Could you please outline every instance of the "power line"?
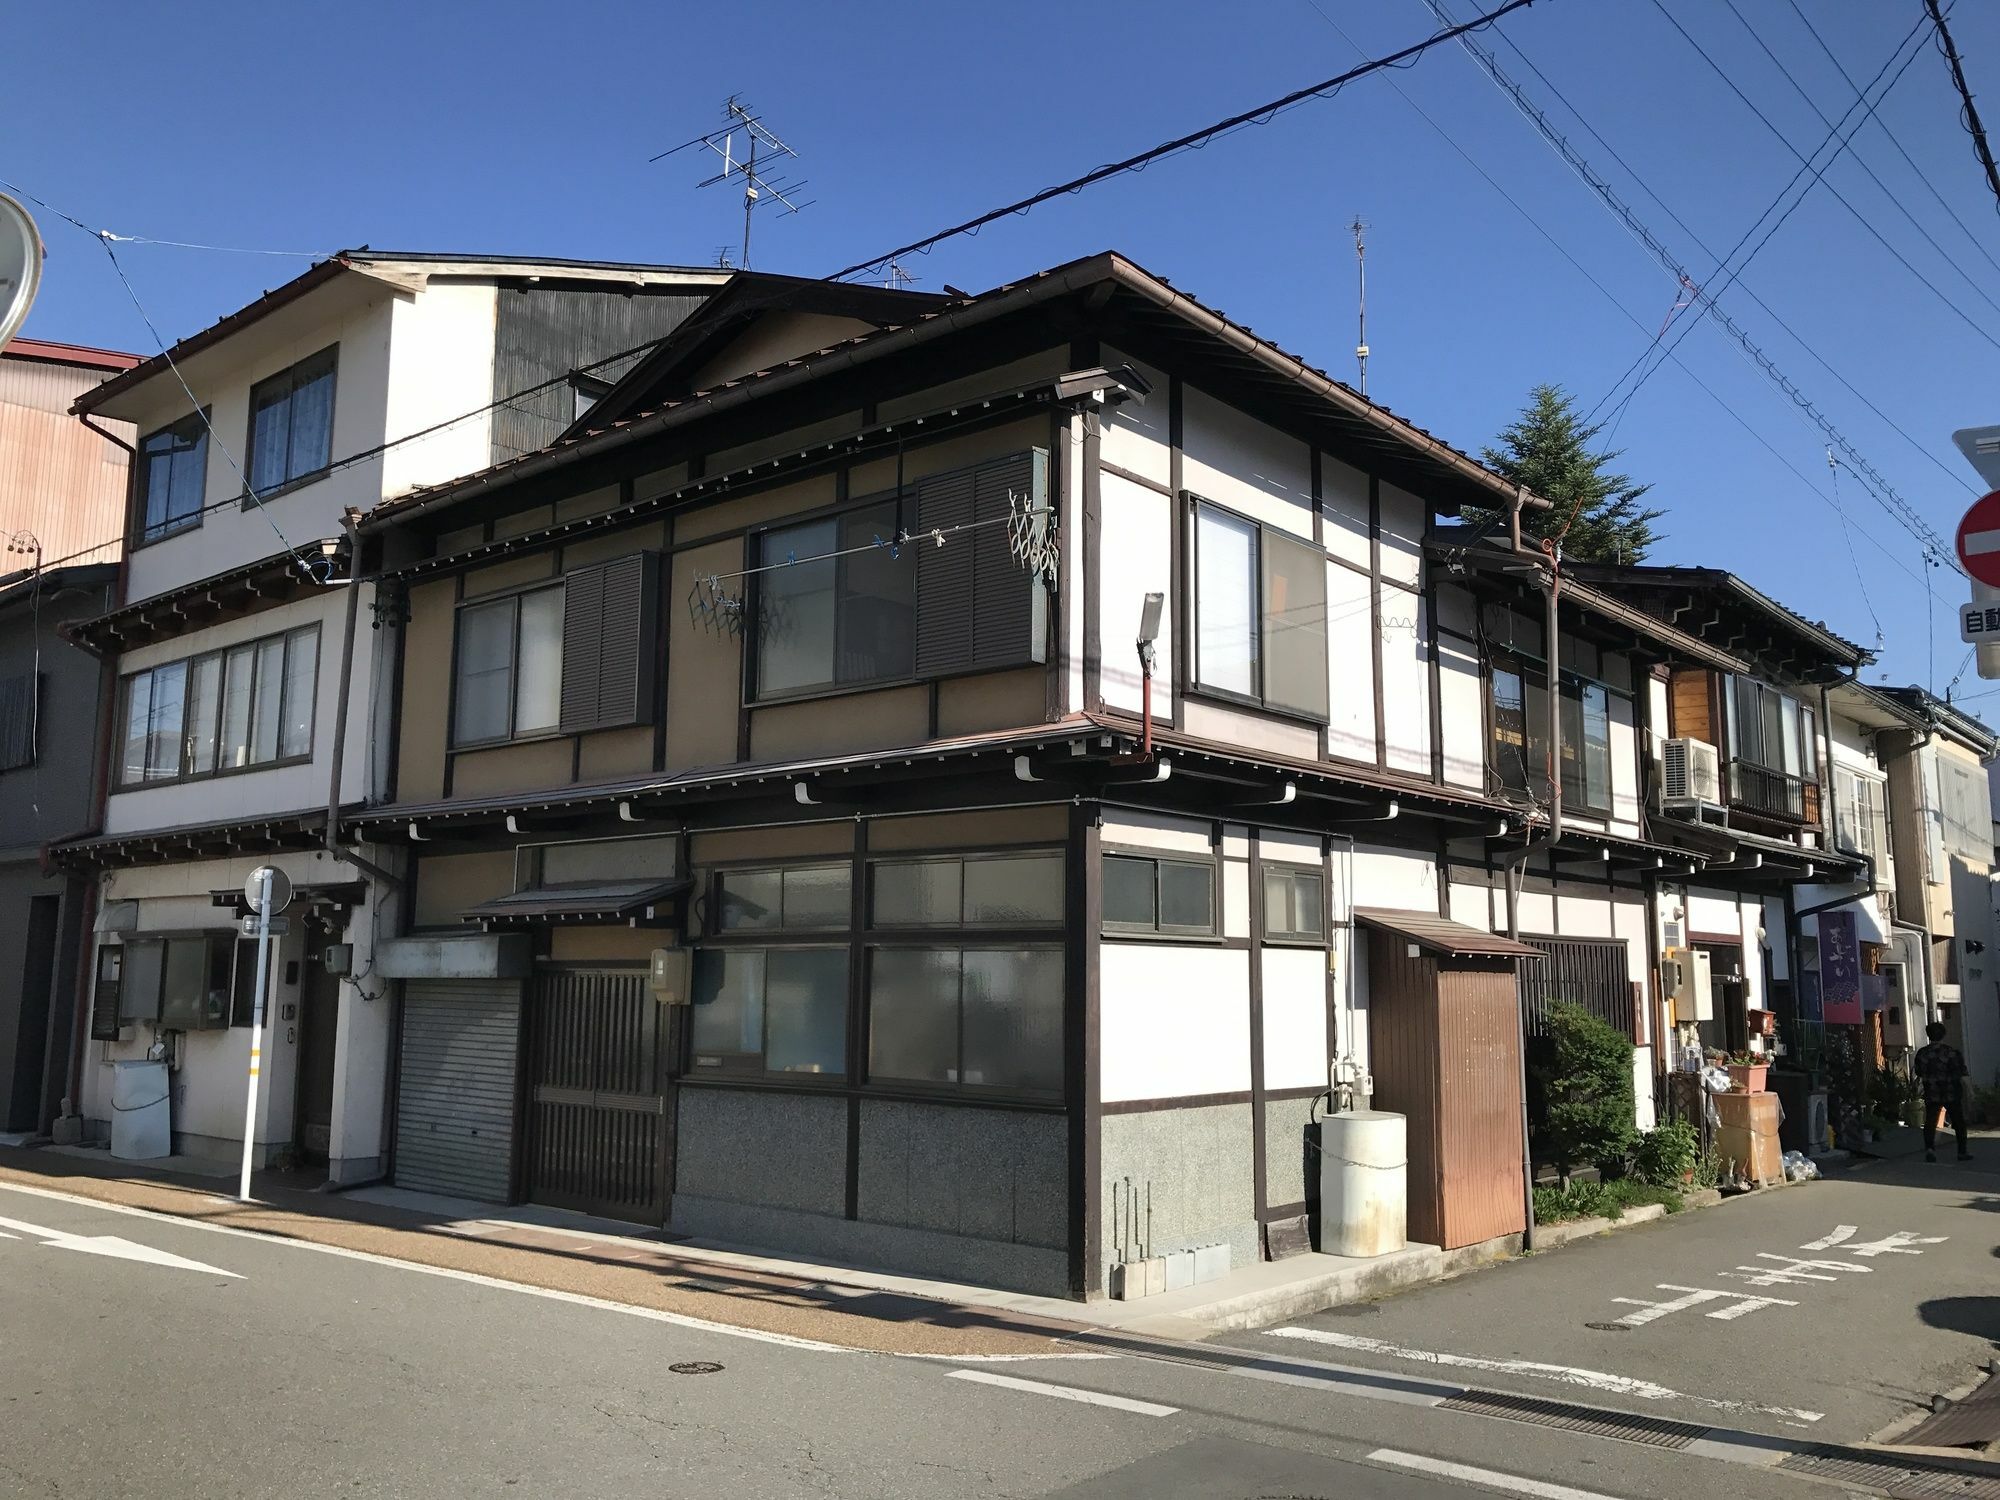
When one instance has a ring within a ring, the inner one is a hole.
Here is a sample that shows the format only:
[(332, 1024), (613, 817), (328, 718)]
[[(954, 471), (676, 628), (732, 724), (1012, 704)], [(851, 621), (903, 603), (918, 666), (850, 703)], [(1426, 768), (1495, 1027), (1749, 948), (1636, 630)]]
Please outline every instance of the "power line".
[[(1877, 114), (1874, 122), (1937, 203), (1955, 221), (1975, 250), (2000, 274), (2000, 259), (1996, 259), (1955, 208), (1941, 193), (1925, 170), (1909, 153), (1888, 123)], [(1796, 0), (1786, 0), (1792, 10), (1820, 50), (1833, 65), (1849, 88), (1858, 94), (1860, 90), (1836, 54), (1832, 51)]]
[(1450, 25), (1424, 40), (1310, 86), (1295, 91), (1122, 160), (1104, 166), (881, 255), (844, 268), (824, 279), (837, 280), (878, 268), (889, 260), (926, 252), (946, 239), (971, 233), (1008, 216), (1022, 215), (1057, 197), (1073, 194), (1115, 176), (1141, 169), (1162, 158), (1207, 145), (1214, 140), (1245, 126), (1266, 124), (1286, 110), (1312, 99), (1326, 99), (1354, 80), (1413, 59), (1444, 42), (1491, 25), (1508, 14), (1531, 4), (1533, 0), (1510, 0), (1465, 25)]
[(1989, 186), (1996, 197), (1996, 208), (2000, 208), (2000, 174), (1963, 71), (1962, 63), (1938, 0), (1925, 0), (1928, 15), (1934, 26), (1939, 49), (1947, 62), (1952, 79), (1961, 101), (1961, 122), (1973, 139), (1976, 154), (1985, 173)]
[[(1687, 285), (1715, 322), (1733, 337), (1749, 359), (1805, 415), (1840, 452), (1874, 498), (1927, 548), (1950, 556), (1953, 550), (1783, 371), (1697, 283), (1685, 265), (1664, 245), (1609, 183), (1590, 164), (1503, 69), (1493, 55), (1469, 37), (1459, 37), (1461, 45), (1579, 177), (1594, 191), (1632, 236), (1672, 275)], [(1441, 0), (1425, 0), (1440, 19), (1449, 19)]]
[[(1614, 308), (1643, 333), (1647, 326), (1527, 208), (1472, 156), (1392, 75), (1384, 78), (1420, 118)], [(1914, 583), (1920, 576), (1900, 560), (1879, 538), (1849, 517), (1837, 498), (1837, 477), (1834, 498), (1830, 498), (1793, 462), (1678, 356), (1672, 356), (1674, 364), (1705, 395), (1795, 477), (1816, 500), (1831, 507), (1841, 521), (1851, 561), (1854, 561), (1852, 535), (1858, 533)], [(1313, 10), (1358, 54), (1366, 56), (1361, 47), (1317, 0), (1306, 0)], [(1863, 600), (1880, 640), (1884, 632), (1862, 585)], [(1673, 218), (1672, 211), (1662, 202), (1660, 206)], [(1523, 60), (1533, 70), (1534, 64), (1523, 55)], [(1861, 573), (1855, 560), (1857, 580)]]
[[(1844, 151), (1867, 116), (1878, 105), (1916, 56), (1916, 49), (1912, 48), (1909, 56), (1877, 97), (1874, 104), (1867, 103), (1865, 91), (1833, 127), (1809, 157), (1800, 157), (1801, 165), (1770, 205), (1753, 225), (1748, 228), (1715, 269), (1722, 277), (1721, 283), (1698, 300), (1693, 315), (1683, 323), (1674, 340), (1674, 346), (1699, 322), (1704, 312), (1714, 307), (1716, 301), (1740, 276), (1749, 264), (1803, 202), (1813, 187), (1822, 183), (1825, 173)], [(1895, 63), (1903, 48), (1910, 45), (1922, 21), (1918, 21), (1868, 86), (1872, 90)], [(1739, 263), (1731, 265), (1750, 238), (1775, 212), (1777, 216)], [(1656, 363), (1649, 368), (1640, 370), (1638, 378), (1622, 400), (1621, 406), (1630, 402), (1649, 377), (1652, 369), (1658, 367)], [(1632, 368), (1636, 369), (1647, 360), (1675, 319), (1670, 318)], [(1813, 179), (1795, 197), (1791, 196), (1792, 190), (1809, 171)], [(1835, 148), (1825, 161), (1814, 168), (1820, 152), (1832, 143)], [(1846, 125), (1848, 118), (1858, 107), (1863, 109), (1862, 117), (1851, 126)], [(1632, 370), (1628, 369), (1625, 375), (1620, 377), (1620, 383), (1631, 375)], [(2000, 348), (2000, 341), (1996, 341), (1996, 348)], [(1847, 134), (1840, 133), (1845, 127)], [(1611, 399), (1608, 393), (1604, 400)], [(1612, 394), (1618, 389), (1614, 385)]]
[[(1961, 468), (1946, 464), (1835, 367), (1747, 283), (1738, 280), (1735, 288), (1790, 338), (1793, 343), (1871, 413), (1948, 478), (1974, 495), (1982, 492), (1965, 477)], [(1585, 134), (1595, 141), (1636, 186), (1699, 251), (1720, 262), (1714, 251), (1645, 180), (1602, 133), (1596, 130), (1584, 115), (1503, 28), (1495, 27), (1493, 33), (1574, 118)], [(1643, 247), (1658, 255), (1642, 234), (1633, 233)], [(1687, 292), (1687, 282), (1677, 278), (1677, 286)], [(1588, 185), (1596, 186), (1588, 174), (1581, 174)], [(1875, 121), (1887, 129), (1878, 114)]]
[[(1897, 250), (1868, 217), (1855, 207), (1835, 185), (1826, 183), (1827, 190), (1884, 249), (1942, 303), (1996, 349), (2000, 349), (2000, 341), (1978, 324), (1913, 264)], [(1662, 0), (1652, 0), (1655, 6), (1669, 23), (1779, 141), (1804, 165), (1809, 162), (1784, 134), (1688, 31)], [(1827, 168), (1823, 167), (1815, 175), (1816, 184)]]
[[(1914, 215), (1907, 206), (1877, 174), (1858, 150), (1850, 148), (1848, 156), (1903, 215), (1924, 239), (1989, 307), (2000, 313), (2000, 302), (1996, 302), (1972, 275), (1965, 270)], [(1825, 126), (1831, 129), (1832, 123), (1813, 98), (1745, 16), (1735, 0), (1724, 0), (1731, 12), (1767, 57)], [(1873, 110), (1867, 115), (1888, 134), (1888, 127)]]

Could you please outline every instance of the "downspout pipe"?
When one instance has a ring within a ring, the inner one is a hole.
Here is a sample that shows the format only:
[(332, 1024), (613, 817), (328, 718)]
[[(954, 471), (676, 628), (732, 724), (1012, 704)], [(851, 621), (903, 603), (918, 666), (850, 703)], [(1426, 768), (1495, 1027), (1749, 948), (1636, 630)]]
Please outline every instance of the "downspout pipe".
[[(1510, 507), (1509, 536), (1516, 555), (1535, 560), (1541, 573), (1545, 604), (1545, 699), (1548, 721), (1545, 734), (1549, 816), (1543, 833), (1531, 835), (1520, 849), (1501, 856), (1506, 892), (1508, 937), (1519, 939), (1519, 893), (1525, 866), (1535, 855), (1556, 846), (1563, 833), (1563, 809), (1560, 758), (1561, 719), (1559, 606), (1561, 585), (1559, 544), (1546, 543), (1539, 554), (1521, 540), (1521, 509), (1531, 498), (1521, 487)], [(1526, 999), (1517, 982), (1520, 1039), (1518, 1075), (1522, 1136), (1523, 1250), (1533, 1251), (1535, 1237), (1532, 1152), (1529, 1137), (1529, 1114), (1526, 1062), (1527, 1022)]]
[(339, 844), (341, 792), (352, 685), (351, 672), (358, 621), (361, 549), (357, 523), (361, 514), (350, 508), (343, 514), (342, 522), (349, 546), (349, 564), (330, 771), (324, 845), (328, 855), (357, 867), (375, 882), (392, 890), (401, 890), (403, 879), (353, 850), (343, 850)]

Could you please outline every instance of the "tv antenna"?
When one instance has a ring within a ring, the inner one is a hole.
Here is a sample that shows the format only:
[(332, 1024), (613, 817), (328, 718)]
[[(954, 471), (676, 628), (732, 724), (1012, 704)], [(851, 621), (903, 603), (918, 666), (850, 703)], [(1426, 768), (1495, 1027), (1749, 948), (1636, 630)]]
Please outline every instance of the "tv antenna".
[(897, 261), (893, 259), (888, 262), (885, 272), (884, 287), (893, 290), (907, 289), (915, 285), (916, 279)]
[(1366, 311), (1365, 232), (1369, 226), (1358, 214), (1348, 227), (1354, 239), (1357, 268), (1358, 292), (1358, 329), (1356, 355), (1359, 373), (1359, 393), (1365, 397), (1367, 393), (1367, 370), (1370, 351), (1366, 339)]
[(701, 189), (738, 178), (743, 184), (743, 234), (738, 266), (749, 268), (753, 214), (759, 206), (775, 203), (791, 214), (810, 204), (797, 200), (806, 183), (774, 176), (771, 162), (796, 158), (796, 152), (774, 134), (739, 96), (732, 95), (723, 105), (723, 126), (649, 158), (650, 163), (661, 161), (691, 147), (704, 147), (722, 160), (722, 170), (696, 184)]

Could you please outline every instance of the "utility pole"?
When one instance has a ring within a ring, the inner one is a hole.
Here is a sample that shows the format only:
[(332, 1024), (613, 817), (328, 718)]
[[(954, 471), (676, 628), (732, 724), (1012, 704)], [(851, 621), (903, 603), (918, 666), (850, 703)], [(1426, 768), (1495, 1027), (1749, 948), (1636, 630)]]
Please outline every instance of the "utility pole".
[(1370, 351), (1366, 340), (1366, 311), (1365, 232), (1368, 226), (1357, 213), (1349, 228), (1354, 238), (1357, 267), (1358, 297), (1358, 325), (1356, 355), (1359, 373), (1359, 393), (1365, 397), (1367, 393), (1367, 370)]

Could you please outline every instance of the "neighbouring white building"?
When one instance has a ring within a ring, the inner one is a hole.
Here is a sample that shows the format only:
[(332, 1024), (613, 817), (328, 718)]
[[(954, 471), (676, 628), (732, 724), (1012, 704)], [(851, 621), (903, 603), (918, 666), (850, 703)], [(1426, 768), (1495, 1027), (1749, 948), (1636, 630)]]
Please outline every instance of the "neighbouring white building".
[(73, 637), (117, 664), (109, 785), (98, 832), (64, 845), (61, 858), (98, 878), (96, 936), (76, 1054), (69, 1130), (102, 1138), (110, 1122), (113, 1063), (150, 1056), (168, 1061), (175, 1151), (193, 1157), (230, 1157), (241, 1151), (255, 945), (238, 940), (244, 878), (262, 862), (282, 868), (298, 892), (272, 970), (256, 1141), (259, 1157), (323, 1162), (335, 1182), (380, 1174), (395, 998), (370, 968), (374, 944), (397, 931), (406, 876), (397, 851), (343, 840), (337, 814), (364, 802), (390, 772), (380, 618), (397, 605), (363, 582), (345, 519), (390, 498), (548, 444), (646, 347), (698, 308), (728, 273), (670, 267), (369, 252), (339, 253), (203, 331), (83, 394), (73, 408), (85, 421), (127, 424), (137, 435), (126, 520), (127, 568), (119, 607), (73, 627)]

